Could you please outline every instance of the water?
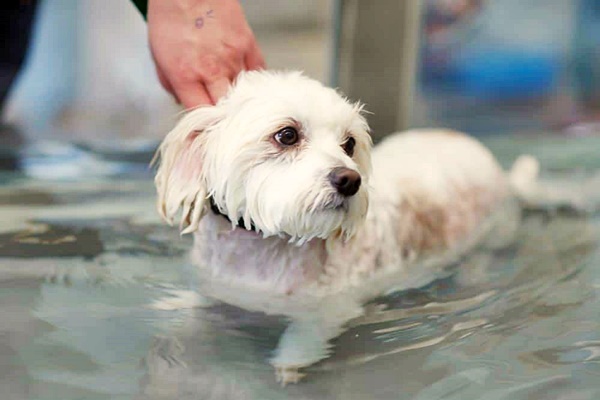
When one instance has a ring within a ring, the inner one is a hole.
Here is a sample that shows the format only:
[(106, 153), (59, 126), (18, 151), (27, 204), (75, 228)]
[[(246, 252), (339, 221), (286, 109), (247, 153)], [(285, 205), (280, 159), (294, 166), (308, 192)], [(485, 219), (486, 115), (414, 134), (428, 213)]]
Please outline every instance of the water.
[[(160, 222), (154, 210), (154, 192), (148, 173), (139, 168), (115, 168), (115, 163), (92, 169), (89, 162), (83, 173), (61, 170), (66, 179), (46, 180), (50, 171), (41, 158), (29, 160), (30, 177), (8, 172), (0, 176), (0, 390), (2, 399), (366, 399), (600, 399), (600, 281), (599, 216), (568, 213), (528, 212), (514, 246), (492, 253), (476, 253), (445, 278), (422, 287), (380, 298), (370, 304), (371, 314), (353, 322), (349, 330), (335, 341), (336, 351), (332, 357), (308, 369), (308, 378), (299, 385), (279, 387), (266, 360), (285, 326), (286, 321), (222, 305), (203, 310), (157, 311), (149, 305), (174, 289), (188, 289), (192, 271), (184, 255), (192, 241)], [(489, 139), (488, 143), (506, 164), (523, 150), (538, 155), (550, 170), (549, 179), (566, 179), (575, 188), (600, 165), (592, 151), (600, 142), (592, 138), (530, 140), (526, 138)]]

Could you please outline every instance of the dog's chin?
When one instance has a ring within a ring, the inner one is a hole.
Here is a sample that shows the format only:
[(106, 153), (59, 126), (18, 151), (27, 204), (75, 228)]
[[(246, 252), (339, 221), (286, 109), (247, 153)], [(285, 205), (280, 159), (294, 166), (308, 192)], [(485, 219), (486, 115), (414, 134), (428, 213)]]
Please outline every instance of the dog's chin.
[(314, 239), (326, 239), (333, 235), (341, 232), (347, 214), (344, 210), (344, 204), (332, 204), (326, 207), (322, 207), (309, 213), (295, 216), (296, 219), (285, 220), (286, 222), (279, 224), (279, 230), (270, 232), (266, 230), (262, 232), (264, 236), (278, 236), (286, 239), (289, 243), (297, 245), (302, 245)]
[(316, 238), (321, 239), (327, 239), (333, 236), (342, 236), (345, 232), (344, 227), (351, 225), (349, 220), (350, 216), (351, 200), (342, 196), (333, 196), (304, 216), (311, 221), (303, 221), (302, 225), (311, 227), (310, 229), (300, 232), (294, 232), (290, 235), (294, 239), (291, 241), (301, 244)]
[(268, 219), (273, 217), (274, 213), (254, 214), (249, 213), (248, 220), (238, 224), (238, 229), (246, 226), (252, 226), (252, 230), (264, 238), (271, 237), (278, 237), (286, 239), (291, 243), (302, 244), (315, 239), (326, 239), (340, 236), (347, 237), (352, 234), (360, 221), (356, 221), (356, 207), (358, 199), (354, 197), (347, 197), (334, 193), (320, 198), (310, 206), (297, 211), (282, 215), (275, 219)]

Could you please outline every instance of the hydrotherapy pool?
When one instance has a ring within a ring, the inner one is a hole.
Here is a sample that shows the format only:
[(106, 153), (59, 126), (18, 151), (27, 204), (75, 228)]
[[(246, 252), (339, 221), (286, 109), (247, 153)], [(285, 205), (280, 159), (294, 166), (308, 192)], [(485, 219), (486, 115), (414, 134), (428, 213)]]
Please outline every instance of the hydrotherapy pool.
[[(483, 253), (456, 267), (451, 275), (422, 288), (412, 289), (376, 300), (371, 316), (354, 321), (348, 331), (336, 340), (336, 352), (331, 358), (309, 369), (309, 377), (300, 384), (280, 388), (266, 360), (286, 322), (222, 305), (203, 310), (159, 311), (148, 306), (173, 289), (186, 289), (193, 278), (184, 253), (192, 242), (159, 221), (154, 209), (154, 192), (149, 172), (143, 165), (119, 162), (133, 156), (121, 153), (100, 161), (94, 154), (60, 148), (55, 152), (28, 156), (25, 164), (28, 175), (4, 172), (0, 177), (0, 395), (1, 399), (343, 399), (600, 399), (600, 219), (597, 214), (579, 215), (564, 211), (527, 213), (514, 246), (493, 254)], [(589, 197), (600, 193), (592, 178), (600, 167), (598, 138), (502, 137), (485, 140), (506, 166), (521, 152), (536, 154), (547, 169), (547, 178)]]

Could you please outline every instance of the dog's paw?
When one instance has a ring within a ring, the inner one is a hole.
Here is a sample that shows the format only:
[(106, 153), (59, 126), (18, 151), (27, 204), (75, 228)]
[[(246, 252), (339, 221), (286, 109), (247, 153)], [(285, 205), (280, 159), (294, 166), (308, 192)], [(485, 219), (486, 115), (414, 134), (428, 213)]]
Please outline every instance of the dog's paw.
[(281, 384), (282, 387), (284, 387), (288, 384), (292, 383), (295, 384), (299, 382), (307, 374), (299, 372), (300, 366), (281, 366), (273, 365), (277, 382)]
[(292, 323), (281, 338), (273, 356), (270, 360), (270, 364), (274, 367), (277, 382), (284, 386), (290, 383), (297, 383), (307, 374), (300, 372), (300, 369), (311, 365), (325, 357), (327, 342), (318, 337), (307, 335), (299, 335), (303, 330), (304, 325), (296, 323)]

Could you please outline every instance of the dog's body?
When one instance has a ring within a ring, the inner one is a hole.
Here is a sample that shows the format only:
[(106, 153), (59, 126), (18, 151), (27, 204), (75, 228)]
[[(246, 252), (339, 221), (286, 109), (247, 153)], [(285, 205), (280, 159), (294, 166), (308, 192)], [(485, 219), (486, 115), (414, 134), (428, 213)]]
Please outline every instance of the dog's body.
[(369, 196), (370, 206), (363, 226), (351, 239), (314, 239), (300, 246), (289, 243), (289, 238), (272, 237), (264, 238), (259, 234), (241, 228), (231, 229), (231, 223), (221, 216), (210, 213), (200, 222), (195, 241), (194, 258), (196, 263), (210, 269), (213, 276), (237, 282), (244, 288), (251, 286), (258, 290), (289, 296), (295, 293), (320, 295), (331, 294), (352, 286), (361, 286), (365, 280), (380, 271), (390, 268), (396, 271), (404, 269), (413, 261), (428, 253), (438, 254), (459, 249), (476, 231), (483, 221), (510, 193), (505, 176), (489, 152), (471, 138), (451, 131), (413, 131), (393, 136), (375, 148), (373, 162), (374, 167)]
[[(445, 130), (419, 130), (393, 135), (374, 148), (370, 163), (370, 137), (359, 107), (350, 104), (336, 92), (295, 73), (280, 74), (265, 72), (243, 74), (225, 99), (213, 108), (192, 110), (167, 137), (161, 147), (161, 164), (156, 180), (159, 193), (159, 210), (170, 221), (179, 207), (183, 208), (182, 229), (195, 235), (192, 259), (200, 271), (200, 294), (251, 310), (289, 316), (292, 320), (271, 361), (283, 383), (298, 380), (297, 370), (327, 357), (328, 341), (341, 333), (346, 322), (360, 315), (365, 301), (393, 289), (419, 286), (435, 278), (435, 272), (465, 253), (494, 225), (488, 222), (513, 198), (513, 185), (487, 149), (467, 135)], [(514, 179), (523, 186), (527, 179)]]

